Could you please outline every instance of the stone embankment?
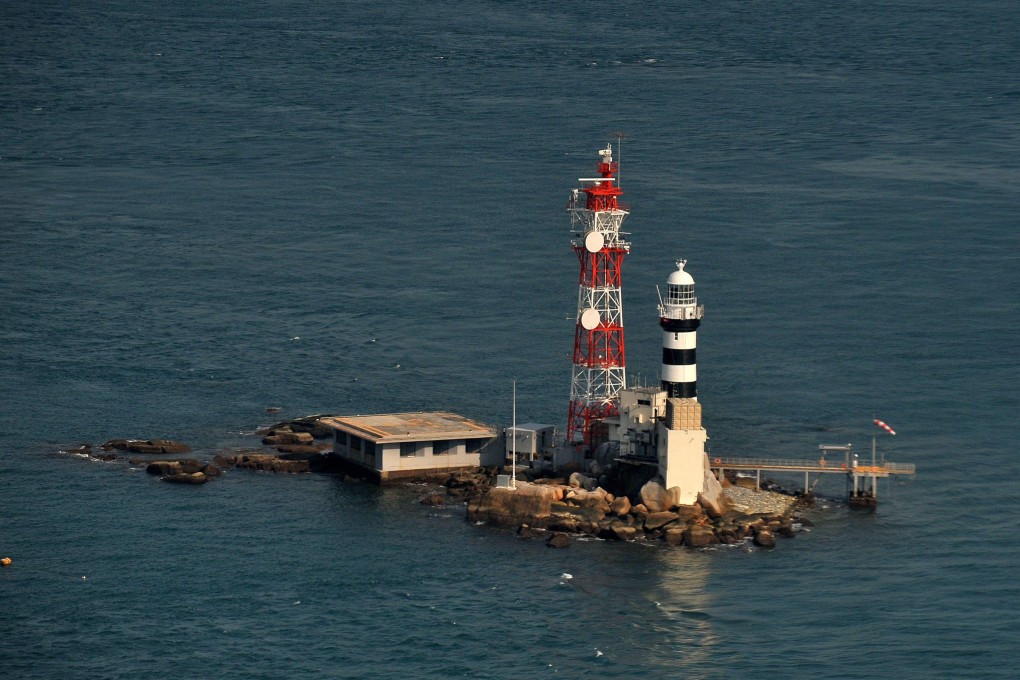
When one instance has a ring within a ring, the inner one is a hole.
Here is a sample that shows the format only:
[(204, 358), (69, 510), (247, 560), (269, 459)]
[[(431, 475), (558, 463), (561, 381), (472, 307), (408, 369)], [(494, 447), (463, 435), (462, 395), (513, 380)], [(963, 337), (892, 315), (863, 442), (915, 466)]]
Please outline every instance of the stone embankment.
[(717, 544), (734, 544), (749, 540), (760, 547), (774, 547), (776, 536), (793, 537), (793, 498), (779, 494), (731, 487), (724, 489), (715, 479), (694, 505), (678, 504), (680, 489), (665, 489), (659, 481), (653, 480), (644, 485), (638, 498), (618, 497), (597, 486), (593, 479), (576, 473), (567, 480), (536, 480), (532, 482), (518, 481), (516, 489), (488, 487), (467, 503), (467, 519), (517, 529), (522, 537), (544, 537), (553, 548), (569, 545), (569, 534), (583, 534), (611, 540), (656, 540), (671, 545), (699, 548)]

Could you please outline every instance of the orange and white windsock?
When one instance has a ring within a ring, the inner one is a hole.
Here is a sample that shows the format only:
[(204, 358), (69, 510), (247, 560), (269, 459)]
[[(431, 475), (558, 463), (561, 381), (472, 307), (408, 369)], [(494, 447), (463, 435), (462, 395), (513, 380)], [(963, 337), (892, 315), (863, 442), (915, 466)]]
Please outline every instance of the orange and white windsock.
[(878, 419), (876, 419), (873, 421), (875, 425), (889, 433), (891, 435), (895, 435), (896, 433), (892, 428), (883, 421)]

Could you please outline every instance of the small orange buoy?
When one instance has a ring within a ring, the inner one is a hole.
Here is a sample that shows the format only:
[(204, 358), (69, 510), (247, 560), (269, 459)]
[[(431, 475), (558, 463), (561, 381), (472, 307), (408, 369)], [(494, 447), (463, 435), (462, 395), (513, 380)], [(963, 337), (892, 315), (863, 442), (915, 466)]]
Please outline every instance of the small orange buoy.
[(721, 464), (721, 459), (719, 458), (715, 458), (714, 460), (715, 464)]
[(10, 566), (12, 563), (12, 559), (9, 557), (2, 557), (4, 558), (0, 558), (0, 565), (4, 566), (5, 567)]

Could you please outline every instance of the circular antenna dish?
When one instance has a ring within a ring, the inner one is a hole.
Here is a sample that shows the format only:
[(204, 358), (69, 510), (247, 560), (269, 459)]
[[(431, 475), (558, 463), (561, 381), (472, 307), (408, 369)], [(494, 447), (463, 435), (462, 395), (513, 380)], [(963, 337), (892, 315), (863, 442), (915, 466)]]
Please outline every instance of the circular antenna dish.
[(588, 308), (581, 314), (580, 321), (583, 328), (587, 330), (593, 330), (598, 326), (601, 320), (599, 312), (593, 308)]
[(600, 251), (603, 249), (605, 242), (603, 234), (596, 231), (592, 231), (585, 236), (584, 243), (586, 250), (591, 253), (595, 253)]

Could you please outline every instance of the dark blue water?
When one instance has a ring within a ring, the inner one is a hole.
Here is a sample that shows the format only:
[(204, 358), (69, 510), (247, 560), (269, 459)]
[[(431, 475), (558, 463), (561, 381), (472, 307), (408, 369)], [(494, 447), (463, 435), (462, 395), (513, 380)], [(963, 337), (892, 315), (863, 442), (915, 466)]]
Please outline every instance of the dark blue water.
[[(1015, 329), (1020, 283), (1020, 23), (1010, 2), (676, 3), (668, 7), (627, 0), (609, 5), (525, 2), (340, 3), (0, 3), (0, 552), (16, 561), (0, 574), (0, 667), (6, 677), (810, 677), (1002, 677), (1012, 674), (1020, 600), (1016, 463), (1020, 342)], [(701, 552), (588, 542), (560, 552), (464, 521), (462, 509), (423, 510), (413, 489), (375, 489), (317, 476), (283, 477), (236, 472), (203, 487), (171, 487), (125, 466), (69, 458), (59, 449), (114, 437), (170, 437), (190, 442), (202, 457), (253, 441), (246, 433), (281, 415), (449, 408), (494, 424), (509, 424), (511, 378), (517, 377), (520, 419), (565, 423), (577, 264), (568, 247), (567, 195), (616, 131), (623, 132), (622, 173), (634, 249), (623, 267), (630, 379), (655, 382), (660, 353), (654, 289), (684, 256), (708, 311), (699, 336), (699, 387), (713, 451), (731, 455), (813, 456), (821, 442), (869, 447), (873, 414), (900, 433), (879, 441), (888, 459), (918, 464), (918, 476), (883, 487), (877, 513), (857, 515), (831, 502), (812, 530), (768, 553), (738, 549)]]

